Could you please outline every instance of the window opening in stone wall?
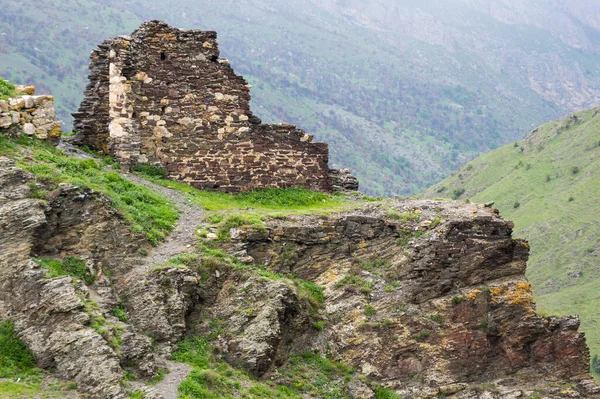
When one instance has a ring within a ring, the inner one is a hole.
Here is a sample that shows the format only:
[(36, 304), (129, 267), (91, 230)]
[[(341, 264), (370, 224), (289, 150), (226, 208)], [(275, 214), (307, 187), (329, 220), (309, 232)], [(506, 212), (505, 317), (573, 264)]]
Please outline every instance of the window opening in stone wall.
[(166, 55), (164, 51), (163, 50), (160, 54), (161, 61), (162, 59), (163, 61), (166, 60)]

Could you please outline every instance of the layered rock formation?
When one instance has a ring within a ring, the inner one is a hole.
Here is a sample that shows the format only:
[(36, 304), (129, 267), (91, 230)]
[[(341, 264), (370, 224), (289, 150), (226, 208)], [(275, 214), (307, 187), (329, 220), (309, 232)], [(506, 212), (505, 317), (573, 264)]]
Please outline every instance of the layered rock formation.
[[(0, 320), (14, 319), (20, 337), (33, 353), (40, 367), (54, 369), (57, 377), (77, 383), (78, 390), (98, 399), (126, 397), (121, 381), (125, 369), (141, 377), (153, 377), (164, 361), (160, 354), (168, 354), (173, 343), (181, 338), (185, 315), (195, 296), (197, 280), (181, 270), (165, 270), (147, 274), (142, 270), (133, 270), (132, 260), (139, 249), (150, 249), (143, 235), (131, 233), (129, 226), (104, 197), (93, 191), (65, 184), (49, 194), (48, 202), (30, 198), (33, 182), (33, 176), (14, 166), (14, 161), (0, 157), (0, 225), (4, 231), (0, 238)], [(47, 273), (34, 258), (53, 258), (59, 260), (75, 255), (84, 261), (96, 280), (91, 284), (66, 276), (48, 279)], [(129, 311), (131, 319), (127, 324), (114, 316), (110, 310), (122, 305), (124, 296), (135, 308)], [(153, 341), (146, 333), (160, 331), (167, 330)]]
[(91, 54), (90, 81), (78, 112), (74, 114), (76, 131), (80, 132), (79, 142), (116, 157), (125, 167), (139, 163), (156, 165), (166, 169), (170, 178), (188, 183), (198, 188), (235, 192), (267, 187), (300, 187), (331, 192), (333, 184), (329, 176), (327, 143), (312, 143), (312, 136), (292, 125), (264, 125), (250, 110), (250, 87), (241, 76), (236, 75), (226, 59), (220, 58), (215, 32), (176, 29), (155, 20), (144, 24), (129, 37), (125, 36), (105, 41)]
[[(126, 393), (121, 381), (126, 370), (145, 382), (163, 367), (175, 344), (186, 336), (206, 336), (222, 358), (258, 378), (285, 385), (295, 383), (277, 372), (290, 360), (290, 355), (310, 351), (329, 356), (354, 368), (353, 380), (339, 383), (350, 398), (374, 398), (376, 386), (385, 386), (405, 398), (453, 397), (458, 398), (600, 398), (600, 391), (589, 375), (589, 353), (577, 317), (545, 318), (536, 313), (532, 290), (524, 275), (529, 248), (528, 242), (511, 238), (513, 225), (486, 208), (471, 203), (398, 200), (362, 204), (347, 212), (309, 216), (290, 216), (267, 220), (265, 227), (242, 227), (229, 230), (231, 241), (200, 241), (197, 249), (183, 248), (193, 262), (177, 267), (144, 261), (138, 254), (151, 249), (142, 235), (131, 233), (129, 226), (100, 193), (64, 184), (49, 194), (47, 202), (31, 198), (32, 176), (16, 167), (12, 160), (0, 157), (0, 225), (5, 233), (0, 236), (0, 320), (14, 318), (17, 332), (42, 367), (55, 369), (57, 377), (76, 382), (79, 390), (94, 398), (124, 398)], [(85, 261), (96, 281), (87, 283), (72, 277), (50, 277), (34, 258), (64, 259), (74, 255)], [(161, 398), (153, 389), (145, 386), (146, 398)], [(114, 317), (115, 307), (127, 313), (125, 318)], [(230, 256), (213, 256), (217, 246)], [(315, 286), (323, 287), (323, 293), (314, 298)]]
[(60, 139), (61, 131), (61, 127), (60, 122), (56, 121), (56, 112), (54, 106), (54, 97), (49, 95), (35, 95), (35, 88), (32, 86), (17, 86), (16, 90), (18, 94), (7, 100), (0, 100), (0, 133), (5, 134), (14, 134), (18, 135), (23, 134), (56, 143)]
[[(600, 390), (589, 375), (589, 352), (577, 318), (544, 318), (536, 314), (533, 292), (524, 275), (529, 249), (527, 242), (510, 238), (513, 225), (482, 207), (472, 204), (425, 201), (397, 201), (388, 206), (372, 206), (347, 214), (270, 221), (266, 230), (244, 229), (235, 231), (229, 249), (231, 253), (243, 254), (271, 270), (300, 277), (326, 287), (325, 311), (320, 316), (327, 324), (318, 332), (297, 320), (308, 317), (281, 311), (278, 317), (268, 319), (284, 323), (278, 337), (253, 343), (254, 352), (244, 349), (243, 342), (256, 335), (244, 333), (260, 322), (251, 316), (229, 316), (235, 304), (266, 300), (264, 294), (248, 294), (246, 300), (232, 301), (232, 296), (225, 294), (232, 282), (225, 282), (210, 316), (223, 317), (230, 330), (221, 336), (220, 347), (225, 356), (253, 373), (271, 378), (283, 354), (301, 348), (327, 353), (354, 367), (371, 380), (393, 389), (404, 398), (454, 397), (463, 398), (574, 397), (600, 397)], [(293, 341), (286, 338), (293, 330)], [(284, 294), (278, 298), (294, 298)]]

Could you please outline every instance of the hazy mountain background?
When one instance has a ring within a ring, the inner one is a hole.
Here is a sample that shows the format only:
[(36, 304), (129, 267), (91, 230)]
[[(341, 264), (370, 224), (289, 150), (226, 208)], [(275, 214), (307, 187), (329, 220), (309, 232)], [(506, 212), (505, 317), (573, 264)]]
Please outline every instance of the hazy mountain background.
[(161, 19), (176, 26), (219, 31), (222, 56), (229, 58), (237, 72), (246, 76), (253, 85), (253, 109), (265, 122), (288, 121), (309, 130), (318, 140), (329, 142), (334, 165), (352, 167), (367, 192), (382, 195), (415, 193), (436, 182), (477, 155), (520, 138), (538, 124), (600, 103), (600, 3), (590, 0), (234, 0), (132, 0), (48, 0), (24, 1), (0, 0), (0, 75), (17, 82), (34, 84), (57, 97), (61, 119), (70, 127), (70, 113), (78, 106), (86, 80), (89, 51), (101, 41), (112, 36), (131, 33), (142, 20)]

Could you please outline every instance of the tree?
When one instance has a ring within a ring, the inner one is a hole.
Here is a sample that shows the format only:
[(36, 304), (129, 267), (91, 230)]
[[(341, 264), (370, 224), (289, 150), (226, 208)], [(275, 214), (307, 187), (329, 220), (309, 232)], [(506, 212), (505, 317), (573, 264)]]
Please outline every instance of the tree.
[(597, 374), (600, 374), (600, 357), (599, 359), (598, 355), (594, 355), (591, 366), (593, 372)]

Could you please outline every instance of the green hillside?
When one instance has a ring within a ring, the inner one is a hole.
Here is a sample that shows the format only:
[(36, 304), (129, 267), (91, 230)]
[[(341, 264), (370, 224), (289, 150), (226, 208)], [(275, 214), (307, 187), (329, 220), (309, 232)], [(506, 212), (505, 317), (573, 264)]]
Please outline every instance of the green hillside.
[(528, 239), (531, 245), (531, 258), (527, 274), (534, 286), (539, 310), (551, 314), (577, 314), (581, 316), (582, 328), (586, 333), (593, 354), (600, 355), (600, 119), (600, 107), (569, 116), (535, 129), (523, 140), (479, 157), (445, 180), (427, 190), (423, 195), (430, 198), (445, 197), (482, 202), (493, 201), (503, 216), (514, 221), (516, 235)]

